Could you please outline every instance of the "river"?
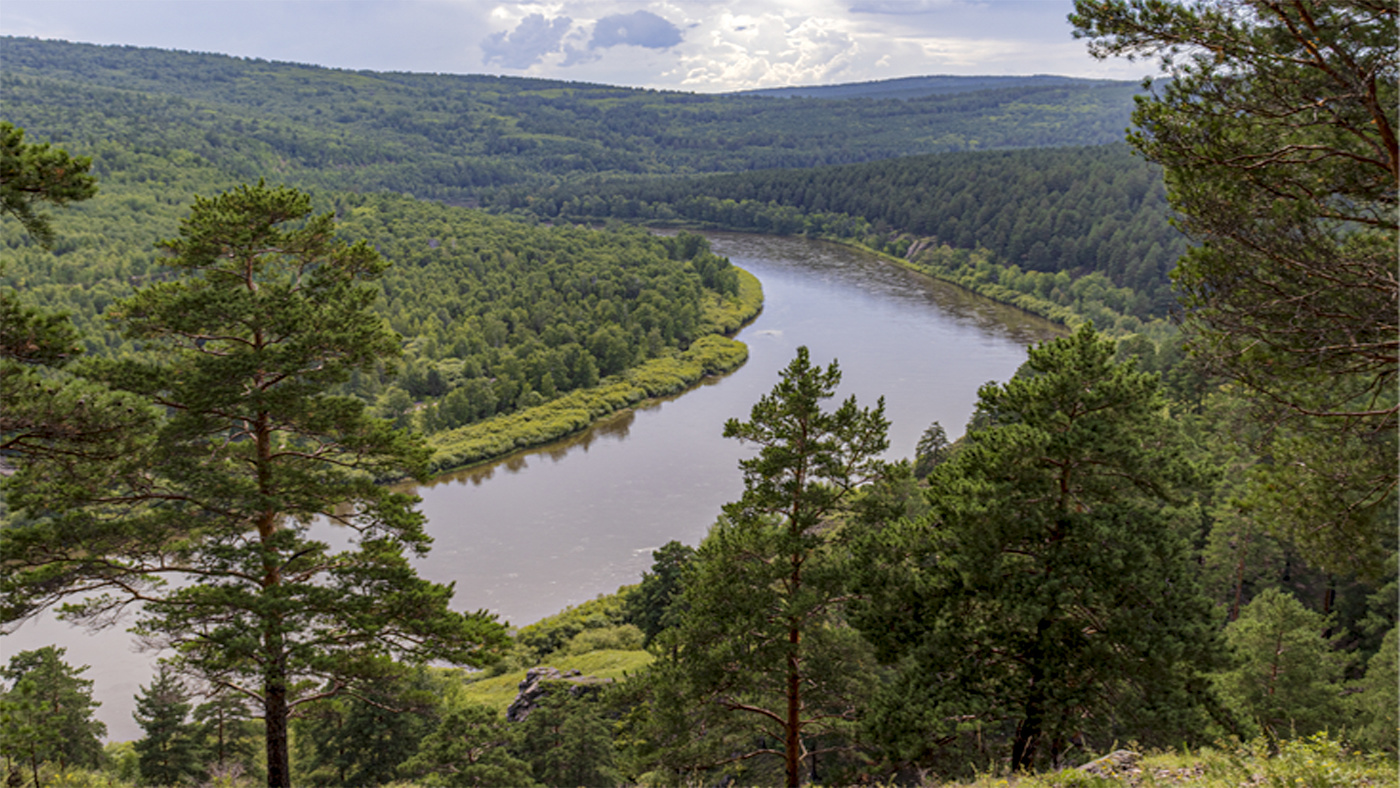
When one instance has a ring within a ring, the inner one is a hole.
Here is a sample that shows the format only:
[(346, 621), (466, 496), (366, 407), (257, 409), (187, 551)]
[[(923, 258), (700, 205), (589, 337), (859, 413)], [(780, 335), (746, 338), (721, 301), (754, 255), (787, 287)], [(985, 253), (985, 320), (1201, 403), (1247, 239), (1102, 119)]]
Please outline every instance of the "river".
[[(714, 250), (759, 277), (765, 290), (765, 311), (737, 337), (750, 347), (750, 359), (741, 369), (685, 393), (615, 415), (580, 435), (485, 466), (447, 475), (417, 489), (435, 546), (417, 568), (426, 579), (456, 583), (455, 606), (467, 610), (486, 609), (519, 626), (638, 580), (651, 563), (651, 551), (672, 539), (697, 545), (723, 505), (743, 491), (737, 463), (750, 449), (720, 436), (727, 418), (747, 418), (751, 405), (771, 388), (800, 345), (808, 346), (814, 364), (838, 360), (844, 376), (838, 399), (853, 395), (865, 406), (884, 396), (891, 426), (889, 458), (910, 457), (921, 432), (937, 419), (952, 438), (961, 434), (984, 381), (1006, 381), (1025, 358), (1026, 345), (1057, 335), (1054, 325), (841, 246), (793, 238), (710, 233)], [(45, 617), (0, 640), (4, 655), (53, 643), (66, 646), (69, 664), (86, 665), (111, 741), (138, 738), (141, 732), (131, 717), (138, 685), (149, 682), (153, 655), (135, 652), (130, 636), (117, 627), (92, 635)]]

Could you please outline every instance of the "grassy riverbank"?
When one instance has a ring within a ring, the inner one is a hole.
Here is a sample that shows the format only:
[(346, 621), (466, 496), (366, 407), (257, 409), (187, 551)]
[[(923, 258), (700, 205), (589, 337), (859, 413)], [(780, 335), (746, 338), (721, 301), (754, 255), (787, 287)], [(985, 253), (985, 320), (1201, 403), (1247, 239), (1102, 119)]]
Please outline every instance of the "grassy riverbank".
[(1141, 334), (1159, 342), (1175, 336), (1176, 328), (1165, 318), (1149, 316), (1145, 319), (1132, 315), (1140, 297), (1130, 289), (1116, 287), (1103, 274), (1091, 273), (1076, 279), (1063, 272), (1057, 274), (1023, 270), (1017, 266), (997, 263), (986, 250), (972, 251), (954, 249), (945, 245), (914, 246), (907, 257), (900, 257), (868, 246), (856, 240), (834, 237), (823, 237), (828, 241), (866, 252), (895, 265), (959, 287), (994, 301), (1073, 329), (1091, 319), (1097, 329), (1113, 336)]
[(698, 383), (704, 377), (733, 371), (747, 360), (747, 346), (726, 336), (756, 317), (762, 309), (763, 297), (760, 281), (747, 271), (739, 270), (741, 288), (737, 297), (718, 299), (705, 305), (705, 324), (712, 333), (697, 340), (686, 350), (648, 361), (640, 366), (603, 380), (595, 387), (569, 393), (535, 407), (489, 419), (431, 436), (430, 443), (435, 450), (431, 468), (437, 474), (495, 459), (515, 451), (542, 445), (585, 429), (599, 419), (650, 398), (676, 394)]

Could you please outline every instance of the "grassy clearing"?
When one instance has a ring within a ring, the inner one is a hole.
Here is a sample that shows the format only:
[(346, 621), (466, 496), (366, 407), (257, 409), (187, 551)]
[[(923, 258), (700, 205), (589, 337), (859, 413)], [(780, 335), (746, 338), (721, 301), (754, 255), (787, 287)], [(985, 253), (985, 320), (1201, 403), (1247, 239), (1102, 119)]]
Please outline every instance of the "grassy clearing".
[[(636, 672), (652, 662), (653, 658), (650, 653), (640, 650), (600, 650), (578, 655), (553, 655), (546, 661), (548, 665), (562, 671), (579, 670), (583, 675), (605, 679), (623, 680), (627, 674)], [(516, 698), (520, 682), (524, 680), (527, 671), (522, 670), (497, 676), (472, 680), (469, 674), (461, 692), (461, 699), (482, 703), (503, 714), (512, 701)]]

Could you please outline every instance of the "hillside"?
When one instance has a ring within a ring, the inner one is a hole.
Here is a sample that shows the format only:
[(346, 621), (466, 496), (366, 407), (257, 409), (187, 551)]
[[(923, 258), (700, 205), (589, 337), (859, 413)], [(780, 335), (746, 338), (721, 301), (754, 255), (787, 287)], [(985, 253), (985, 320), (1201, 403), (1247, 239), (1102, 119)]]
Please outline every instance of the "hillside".
[(733, 95), (791, 98), (796, 97), (826, 99), (864, 98), (869, 99), (911, 99), (937, 95), (947, 95), (993, 89), (1028, 87), (1066, 86), (1090, 81), (1073, 78), (1048, 75), (1020, 76), (982, 76), (932, 75), (840, 84), (766, 88), (736, 91)]
[(180, 148), (233, 167), (245, 178), (276, 173), (307, 186), (409, 192), (417, 196), (467, 202), (498, 186), (604, 173), (663, 174), (802, 167), (876, 160), (919, 153), (1106, 143), (1120, 138), (1138, 88), (1134, 83), (1067, 80), (990, 81), (971, 90), (898, 98), (807, 98), (779, 100), (766, 96), (692, 94), (493, 76), (358, 72), (194, 53), (3, 37), (0, 88), (6, 94), (6, 118), (37, 136), (81, 148), (83, 143), (119, 139), (151, 150)]

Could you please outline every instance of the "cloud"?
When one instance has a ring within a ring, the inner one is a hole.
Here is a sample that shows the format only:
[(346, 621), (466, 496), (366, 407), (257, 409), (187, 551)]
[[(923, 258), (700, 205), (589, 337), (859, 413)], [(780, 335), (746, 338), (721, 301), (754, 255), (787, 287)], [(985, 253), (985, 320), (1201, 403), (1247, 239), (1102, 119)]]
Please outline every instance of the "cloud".
[(683, 86), (694, 88), (744, 86), (766, 86), (808, 84), (834, 80), (848, 72), (861, 56), (863, 47), (839, 19), (811, 17), (786, 18), (776, 13), (755, 15), (726, 13), (719, 18), (709, 32), (708, 45), (682, 58)]
[(849, 9), (851, 13), (860, 14), (887, 14), (891, 15), (924, 14), (931, 13), (953, 4), (953, 0), (859, 0), (851, 4)]
[(989, 74), (1052, 73), (1136, 80), (1154, 70), (1148, 64), (1092, 60), (1065, 20), (1074, 0), (742, 0), (550, 0), (200, 0), (198, 14), (170, 14), (171, 0), (0, 0), (0, 34), (172, 48), (362, 69), (463, 73), (483, 71), (636, 86), (713, 91), (827, 82), (846, 82), (934, 73)]
[(540, 62), (545, 56), (562, 50), (561, 41), (572, 25), (572, 19), (564, 16), (547, 19), (543, 14), (535, 13), (523, 18), (513, 31), (493, 33), (481, 42), (484, 64), (497, 63), (506, 68), (524, 69)]
[(643, 9), (629, 14), (618, 14), (597, 19), (589, 49), (606, 48), (621, 45), (632, 45), (655, 49), (665, 49), (681, 43), (683, 39), (681, 32), (676, 26), (664, 18)]

